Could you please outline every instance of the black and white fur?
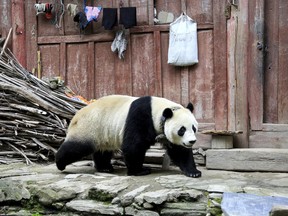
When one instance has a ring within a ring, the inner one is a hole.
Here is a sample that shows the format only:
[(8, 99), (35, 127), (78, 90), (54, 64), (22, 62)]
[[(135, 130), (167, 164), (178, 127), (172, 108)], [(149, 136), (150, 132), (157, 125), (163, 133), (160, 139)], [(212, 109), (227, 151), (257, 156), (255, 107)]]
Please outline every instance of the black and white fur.
[(70, 123), (65, 141), (60, 147), (56, 155), (56, 164), (59, 170), (64, 170), (67, 165), (79, 160), (83, 157), (92, 154), (96, 169), (100, 172), (112, 172), (113, 168), (110, 162), (114, 151), (121, 149), (123, 154), (129, 175), (146, 175), (151, 171), (143, 166), (146, 151), (155, 143), (155, 139), (160, 133), (165, 135), (170, 144), (166, 146), (168, 154), (175, 165), (179, 166), (185, 175), (191, 177), (200, 177), (201, 173), (196, 167), (193, 157), (191, 146), (196, 142), (196, 133), (198, 129), (198, 124), (193, 114), (193, 106), (190, 102), (186, 108), (165, 98), (147, 96), (138, 98), (122, 95), (111, 95), (99, 99), (77, 112)]

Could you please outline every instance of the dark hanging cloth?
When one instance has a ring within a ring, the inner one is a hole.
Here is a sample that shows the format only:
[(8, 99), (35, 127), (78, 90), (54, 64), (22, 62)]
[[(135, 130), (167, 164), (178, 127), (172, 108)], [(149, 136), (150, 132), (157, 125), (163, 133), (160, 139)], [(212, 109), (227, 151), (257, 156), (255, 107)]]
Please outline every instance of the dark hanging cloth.
[(117, 16), (117, 8), (103, 8), (103, 15), (102, 22), (102, 26), (104, 26), (104, 29), (109, 30), (111, 30), (115, 25), (116, 27), (118, 19)]
[(82, 12), (78, 12), (74, 17), (73, 21), (74, 19), (74, 23), (75, 22), (79, 23), (79, 26), (81, 30), (84, 30), (88, 24), (89, 23), (87, 19), (86, 14)]
[(121, 7), (120, 10), (120, 21), (119, 23), (124, 25), (125, 28), (130, 28), (137, 25), (136, 12), (136, 7)]

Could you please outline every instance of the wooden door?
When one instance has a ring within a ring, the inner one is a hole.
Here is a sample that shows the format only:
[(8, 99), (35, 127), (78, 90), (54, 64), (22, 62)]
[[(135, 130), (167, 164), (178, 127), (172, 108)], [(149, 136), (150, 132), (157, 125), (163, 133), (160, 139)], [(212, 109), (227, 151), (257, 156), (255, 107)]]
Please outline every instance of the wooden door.
[[(251, 43), (254, 47), (255, 58), (250, 73), (250, 98), (249, 102), (251, 131), (249, 138), (249, 147), (256, 147), (283, 148), (288, 148), (288, 36), (288, 12), (288, 2), (283, 0), (277, 0), (273, 1), (267, 0), (259, 0), (255, 2), (260, 2), (260, 7), (258, 7), (258, 18), (263, 16), (263, 18), (254, 20), (255, 26), (260, 24), (260, 32), (263, 25), (263, 32), (254, 33)], [(260, 38), (259, 33), (263, 34), (263, 40)]]
[[(121, 27), (116, 27), (112, 30), (104, 30), (101, 23), (102, 15), (101, 13), (97, 22), (90, 23), (82, 33), (66, 10), (61, 20), (58, 12), (57, 19), (48, 20), (43, 13), (37, 16), (34, 7), (36, 0), (25, 1), (25, 30), (27, 54), (25, 63), (30, 71), (37, 68), (37, 52), (41, 53), (41, 75), (46, 77), (61, 76), (69, 87), (76, 93), (88, 99), (92, 99), (111, 94), (125, 94), (138, 96), (149, 95), (162, 96), (184, 105), (190, 101), (194, 103), (196, 117), (200, 123), (200, 129), (227, 129), (227, 73), (226, 18), (225, 13), (226, 1), (218, 0), (155, 0), (123, 0), (123, 6), (132, 6), (137, 8), (137, 26), (126, 31), (128, 44), (124, 59), (119, 59), (117, 55), (111, 51), (111, 44), (117, 30)], [(169, 24), (158, 25), (154, 23), (154, 7), (159, 11), (172, 12), (175, 18), (184, 12), (196, 21), (198, 26), (198, 43), (199, 63), (189, 67), (176, 67), (167, 64), (167, 60), (169, 37)], [(118, 8), (118, 16), (120, 0), (107, 1), (103, 0), (88, 0), (86, 5), (95, 6)], [(200, 147), (210, 148), (210, 137), (206, 135), (200, 135)], [(83, 12), (83, 0), (64, 0), (65, 8), (69, 3), (78, 5), (78, 10)], [(44, 2), (55, 4), (54, 7), (60, 9), (59, 1), (48, 0)]]

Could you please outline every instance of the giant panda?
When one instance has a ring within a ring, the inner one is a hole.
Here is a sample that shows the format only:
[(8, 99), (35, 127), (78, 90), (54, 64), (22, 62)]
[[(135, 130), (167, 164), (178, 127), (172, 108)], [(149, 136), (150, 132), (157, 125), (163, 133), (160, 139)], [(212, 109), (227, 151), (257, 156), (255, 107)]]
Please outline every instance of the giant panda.
[(136, 176), (149, 174), (151, 171), (143, 166), (146, 151), (155, 143), (155, 138), (159, 135), (164, 134), (169, 143), (166, 146), (167, 152), (174, 164), (178, 166), (186, 176), (193, 177), (201, 177), (201, 172), (196, 167), (193, 157), (192, 148), (191, 148), (196, 141), (196, 133), (198, 129), (198, 124), (193, 114), (193, 106), (190, 102), (186, 108), (181, 105), (164, 98), (151, 96), (137, 97), (122, 95), (111, 95), (100, 98), (78, 111), (72, 119), (69, 125), (66, 137), (56, 154), (56, 164), (58, 169), (62, 171), (67, 165), (79, 160), (83, 157), (92, 154), (96, 170), (100, 172), (112, 172), (113, 168), (110, 162), (114, 151), (121, 149), (123, 154), (125, 163), (127, 167), (127, 174)]

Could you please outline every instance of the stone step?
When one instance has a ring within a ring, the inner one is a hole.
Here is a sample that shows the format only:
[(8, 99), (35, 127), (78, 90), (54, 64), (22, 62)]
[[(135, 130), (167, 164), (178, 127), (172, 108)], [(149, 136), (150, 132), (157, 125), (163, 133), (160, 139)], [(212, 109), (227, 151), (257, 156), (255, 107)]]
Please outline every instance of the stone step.
[(206, 169), (214, 169), (236, 171), (258, 171), (281, 172), (288, 172), (288, 149), (256, 148), (251, 148), (247, 149), (221, 149), (217, 150), (211, 149), (206, 151)]

